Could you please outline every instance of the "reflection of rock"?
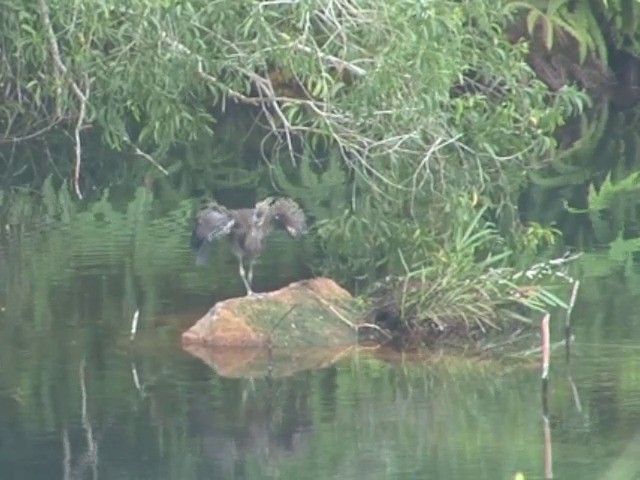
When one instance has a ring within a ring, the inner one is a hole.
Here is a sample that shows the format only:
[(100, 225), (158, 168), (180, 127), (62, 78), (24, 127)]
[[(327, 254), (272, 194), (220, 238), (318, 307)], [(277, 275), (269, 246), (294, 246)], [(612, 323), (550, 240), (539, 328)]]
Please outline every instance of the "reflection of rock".
[(332, 280), (325, 278), (317, 278), (293, 283), (277, 291), (226, 300), (218, 303), (194, 325), (182, 335), (182, 342), (184, 347), (194, 345), (252, 347), (270, 345), (274, 347), (298, 348), (300, 347), (353, 345), (357, 340), (355, 304), (351, 295)]
[(226, 377), (263, 377), (268, 375), (274, 378), (288, 376), (300, 371), (323, 368), (329, 366), (353, 351), (356, 346), (323, 347), (287, 349), (283, 348), (270, 350), (265, 348), (211, 347), (195, 345), (185, 345), (184, 349), (191, 354), (199, 358), (215, 370), (218, 375)]

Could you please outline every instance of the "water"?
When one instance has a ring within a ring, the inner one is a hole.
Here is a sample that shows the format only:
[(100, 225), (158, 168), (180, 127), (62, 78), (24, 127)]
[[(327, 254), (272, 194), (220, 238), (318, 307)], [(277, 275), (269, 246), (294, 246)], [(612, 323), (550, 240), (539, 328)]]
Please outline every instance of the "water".
[[(10, 225), (0, 236), (0, 479), (102, 478), (169, 479), (318, 479), (511, 479), (520, 471), (528, 478), (544, 478), (544, 423), (541, 412), (539, 371), (535, 358), (530, 363), (448, 358), (438, 352), (404, 359), (383, 351), (354, 353), (321, 370), (303, 371), (282, 378), (227, 378), (180, 348), (178, 336), (218, 299), (244, 294), (234, 260), (223, 246), (215, 253), (211, 269), (195, 269), (188, 247), (188, 208), (182, 207), (157, 217), (145, 214), (145, 207), (116, 211), (105, 204), (74, 216), (65, 224)], [(578, 263), (582, 285), (574, 316), (576, 335), (572, 363), (566, 366), (561, 350), (553, 357), (549, 406), (549, 430), (555, 479), (637, 479), (640, 463), (640, 324), (634, 321), (640, 275), (631, 253), (620, 255), (620, 249), (585, 255)], [(276, 234), (256, 270), (256, 289), (275, 288), (311, 273), (303, 261), (309, 246)], [(130, 319), (137, 308), (141, 313), (136, 341), (129, 342)], [(137, 207), (152, 205), (147, 197)]]

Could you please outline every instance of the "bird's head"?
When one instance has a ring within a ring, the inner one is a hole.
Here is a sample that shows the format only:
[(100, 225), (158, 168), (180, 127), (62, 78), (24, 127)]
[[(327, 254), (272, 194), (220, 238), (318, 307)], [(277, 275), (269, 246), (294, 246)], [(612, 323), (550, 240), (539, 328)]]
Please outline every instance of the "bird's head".
[(269, 197), (257, 203), (254, 210), (252, 221), (253, 227), (262, 229), (266, 222), (270, 221), (271, 213), (271, 208), (275, 200), (271, 197)]

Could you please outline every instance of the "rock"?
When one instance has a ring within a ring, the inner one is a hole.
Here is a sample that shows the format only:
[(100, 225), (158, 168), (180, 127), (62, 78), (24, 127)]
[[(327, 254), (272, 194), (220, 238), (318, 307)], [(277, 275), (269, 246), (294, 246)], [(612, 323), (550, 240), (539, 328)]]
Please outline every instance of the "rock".
[(193, 326), (182, 334), (183, 347), (194, 345), (246, 347), (332, 347), (356, 344), (358, 339), (357, 320), (361, 316), (350, 293), (328, 278), (315, 278), (293, 283), (277, 291), (230, 299), (219, 302)]

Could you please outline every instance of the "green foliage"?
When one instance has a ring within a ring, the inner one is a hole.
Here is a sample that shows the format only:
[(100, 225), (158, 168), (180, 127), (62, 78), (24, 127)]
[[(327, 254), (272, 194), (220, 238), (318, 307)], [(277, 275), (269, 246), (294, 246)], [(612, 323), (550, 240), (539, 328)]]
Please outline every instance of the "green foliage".
[(276, 162), (270, 165), (269, 171), (273, 184), (289, 196), (300, 200), (309, 216), (315, 219), (329, 219), (341, 214), (346, 201), (345, 188), (348, 183), (347, 174), (343, 164), (337, 156), (333, 155), (324, 159), (323, 165), (306, 157), (297, 168), (290, 168), (286, 170), (286, 162)]
[(547, 252), (553, 247), (561, 242), (562, 237), (562, 233), (559, 229), (542, 225), (536, 222), (531, 221), (522, 227), (522, 231), (520, 235), (513, 236), (515, 245), (514, 250), (518, 252), (518, 256), (516, 264), (522, 268), (525, 268), (536, 260), (542, 252)]
[[(472, 323), (476, 324), (482, 329), (486, 327), (503, 328), (496, 326), (511, 318), (519, 321), (523, 318), (514, 312), (514, 305), (519, 304), (528, 309), (544, 311), (566, 304), (550, 291), (540, 287), (531, 288), (536, 282), (531, 283), (532, 278), (512, 267), (516, 262), (512, 252), (504, 246), (504, 240), (492, 225), (483, 220), (484, 211), (480, 210), (475, 217), (466, 222), (460, 221), (454, 223), (453, 243), (444, 245), (435, 262), (427, 261), (413, 266), (405, 265), (406, 273), (402, 301), (403, 310), (409, 308), (414, 314), (407, 317), (434, 321), (442, 326), (453, 326), (461, 321), (467, 326)], [(553, 243), (555, 239), (547, 229), (530, 227), (521, 237), (525, 244), (521, 250), (522, 254), (528, 251), (538, 253), (540, 243)], [(414, 278), (420, 281), (421, 288), (414, 291), (406, 288)]]
[[(515, 204), (526, 179), (525, 172), (556, 147), (551, 134), (571, 115), (581, 112), (589, 100), (571, 87), (550, 93), (526, 64), (527, 45), (509, 43), (504, 31), (515, 20), (507, 2), (432, 2), (364, 0), (332, 0), (296, 3), (192, 0), (173, 5), (143, 1), (81, 4), (59, 0), (40, 0), (38, 9), (9, 0), (0, 24), (2, 51), (18, 51), (14, 63), (0, 64), (0, 76), (8, 82), (0, 122), (10, 139), (33, 131), (36, 117), (55, 126), (62, 117), (79, 121), (60, 125), (70, 133), (81, 132), (83, 106), (87, 107), (84, 124), (91, 124), (110, 148), (143, 149), (164, 160), (173, 149), (211, 136), (226, 147), (214, 147), (215, 160), (187, 171), (207, 177), (223, 176), (239, 187), (256, 187), (257, 176), (219, 162), (236, 156), (245, 142), (272, 165), (276, 185), (304, 200), (318, 221), (325, 271), (344, 279), (363, 276), (369, 284), (382, 274), (405, 275), (418, 270), (423, 277), (451, 271), (463, 279), (493, 267), (475, 250), (474, 241), (491, 248), (491, 258), (507, 261), (518, 228)], [(477, 221), (476, 206), (468, 198), (477, 198), (501, 227), (497, 233)], [(459, 226), (479, 225), (478, 237), (460, 244)], [(191, 159), (172, 165), (171, 175), (178, 179)], [(329, 163), (315, 172), (312, 165), (328, 157)], [(85, 157), (84, 170), (99, 160)], [(15, 123), (22, 114), (26, 122)]]
[[(476, 111), (489, 120), (488, 110), (499, 120), (517, 123), (525, 112), (549, 119), (545, 132), (559, 120), (550, 120), (558, 112), (524, 102), (519, 105), (512, 100), (523, 100), (521, 90), (540, 92), (522, 61), (521, 53), (498, 36), (509, 17), (480, 3), (463, 8), (456, 2), (432, 3), (361, 1), (349, 3), (302, 2), (291, 8), (230, 1), (212, 8), (209, 3), (195, 0), (175, 8), (133, 1), (124, 6), (113, 4), (80, 5), (52, 0), (48, 6), (62, 62), (70, 72), (66, 78), (55, 70), (46, 31), (42, 31), (42, 13), (11, 1), (7, 2), (2, 39), (6, 51), (17, 50), (17, 65), (3, 64), (7, 84), (3, 125), (9, 126), (8, 137), (31, 133), (31, 122), (15, 124), (18, 113), (54, 123), (63, 115), (75, 117), (80, 107), (72, 86), (89, 87), (87, 121), (98, 127), (108, 145), (119, 149), (130, 141), (161, 155), (176, 141), (189, 141), (214, 129), (214, 108), (223, 108), (228, 101), (264, 107), (274, 100), (257, 98), (255, 94), (275, 94), (277, 109), (263, 109), (276, 149), (291, 145), (290, 140), (300, 136), (312, 143), (316, 138), (329, 137), (349, 158), (360, 157), (365, 147), (369, 166), (388, 156), (419, 155), (421, 146), (429, 146), (437, 139), (457, 138), (439, 112), (452, 101), (448, 92), (466, 68), (477, 70), (481, 84), (506, 77), (505, 88), (487, 87), (484, 95), (466, 96), (453, 105), (464, 128), (482, 125), (463, 111)], [(510, 145), (503, 134), (504, 152), (521, 149), (520, 141)], [(539, 137), (533, 129), (520, 131), (529, 140)], [(500, 103), (486, 97), (491, 91), (504, 99)], [(403, 148), (395, 153), (391, 148), (400, 139)], [(494, 131), (495, 122), (491, 122), (480, 130)], [(380, 42), (382, 31), (389, 41)], [(490, 149), (494, 140), (484, 139)]]

